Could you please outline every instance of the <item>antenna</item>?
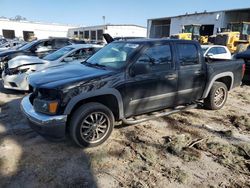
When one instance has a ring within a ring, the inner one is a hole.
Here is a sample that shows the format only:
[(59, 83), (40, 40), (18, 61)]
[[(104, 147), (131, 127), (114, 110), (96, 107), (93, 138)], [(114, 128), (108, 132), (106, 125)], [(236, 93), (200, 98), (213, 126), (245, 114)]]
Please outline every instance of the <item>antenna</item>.
[(106, 18), (105, 16), (102, 16), (103, 21), (103, 25), (107, 24), (106, 23), (106, 20), (105, 22)]

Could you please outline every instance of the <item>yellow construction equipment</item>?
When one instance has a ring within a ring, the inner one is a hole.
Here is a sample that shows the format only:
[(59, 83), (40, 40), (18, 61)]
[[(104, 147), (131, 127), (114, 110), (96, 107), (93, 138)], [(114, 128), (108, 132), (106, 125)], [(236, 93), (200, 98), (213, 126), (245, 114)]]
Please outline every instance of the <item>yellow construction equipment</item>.
[(217, 33), (214, 40), (214, 44), (218, 45), (222, 45), (227, 46), (231, 53), (240, 52), (246, 50), (248, 46), (250, 43), (250, 22), (233, 22), (235, 23), (230, 23), (228, 24), (228, 28), (220, 33)]
[(193, 24), (189, 25), (185, 25), (182, 30), (182, 33), (174, 34), (169, 37), (171, 38), (177, 39), (190, 40), (199, 40), (200, 36), (200, 29), (201, 25), (196, 24)]
[(200, 42), (202, 44), (207, 44), (208, 42), (208, 36), (202, 36), (200, 35), (200, 31), (201, 25), (197, 24), (193, 24), (189, 25), (185, 25), (182, 30), (182, 33), (171, 35), (170, 39), (171, 38), (187, 40), (196, 40)]

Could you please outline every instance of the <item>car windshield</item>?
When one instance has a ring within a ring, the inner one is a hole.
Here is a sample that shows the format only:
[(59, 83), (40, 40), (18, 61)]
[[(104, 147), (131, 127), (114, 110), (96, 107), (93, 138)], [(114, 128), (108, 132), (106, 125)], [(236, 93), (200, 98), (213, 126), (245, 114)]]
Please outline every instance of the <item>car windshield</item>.
[(34, 41), (33, 41), (29, 43), (26, 44), (20, 48), (18, 49), (21, 50), (26, 50), (33, 46), (33, 44), (34, 44), (38, 41), (36, 40)]
[(75, 48), (69, 47), (65, 47), (63, 48), (62, 48), (52, 53), (47, 55), (43, 58), (44, 60), (53, 61), (57, 60), (74, 49)]
[(118, 42), (113, 42), (108, 45), (100, 50), (92, 56), (85, 62), (84, 63), (95, 66), (105, 67), (113, 69), (119, 69), (125, 66), (126, 63), (128, 59), (131, 55), (139, 46), (139, 44), (132, 43)]

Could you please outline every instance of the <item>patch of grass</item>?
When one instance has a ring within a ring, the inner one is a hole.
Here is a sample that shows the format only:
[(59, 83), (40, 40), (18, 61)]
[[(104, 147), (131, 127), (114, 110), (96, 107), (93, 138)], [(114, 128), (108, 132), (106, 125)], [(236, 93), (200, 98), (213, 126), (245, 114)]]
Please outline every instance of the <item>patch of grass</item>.
[(237, 96), (239, 96), (248, 103), (250, 103), (250, 96), (246, 93), (241, 93)]
[(166, 146), (166, 150), (170, 153), (177, 156), (181, 158), (185, 161), (195, 161), (201, 158), (201, 154), (200, 151), (192, 147), (188, 147), (188, 143), (190, 143), (192, 139), (190, 135), (186, 135), (182, 134), (183, 135), (177, 135), (170, 138), (167, 142), (165, 146)]
[(215, 156), (216, 157), (215, 161), (224, 166), (232, 170), (238, 171), (238, 172), (246, 174), (250, 174), (250, 169), (248, 166), (249, 164), (246, 159), (249, 159), (249, 155), (250, 149), (249, 144), (238, 145), (224, 144), (217, 142), (212, 141), (198, 145), (198, 149), (209, 152)]
[(236, 128), (241, 128), (239, 129), (250, 131), (250, 118), (246, 116), (230, 115), (228, 115), (228, 117), (230, 121)]
[(182, 169), (181, 171), (180, 167), (175, 167), (168, 169), (169, 168), (165, 168), (161, 169), (161, 172), (163, 176), (169, 178), (167, 179), (173, 180), (179, 183), (184, 184), (188, 181), (189, 177), (187, 173), (185, 173)]

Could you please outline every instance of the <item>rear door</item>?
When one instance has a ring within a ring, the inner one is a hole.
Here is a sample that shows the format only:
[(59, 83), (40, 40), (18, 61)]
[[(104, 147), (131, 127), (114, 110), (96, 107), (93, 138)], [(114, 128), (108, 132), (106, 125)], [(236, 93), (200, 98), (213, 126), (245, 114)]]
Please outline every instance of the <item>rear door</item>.
[(198, 46), (194, 43), (184, 42), (179, 42), (181, 43), (176, 43), (176, 51), (178, 56), (179, 68), (178, 90), (178, 104), (182, 104), (189, 103), (193, 101), (201, 98), (205, 86), (206, 80), (206, 72), (205, 65), (203, 62), (203, 58)]
[(150, 72), (145, 74), (140, 74), (132, 76), (128, 75), (125, 88), (125, 94), (124, 98), (125, 100), (124, 104), (125, 110), (125, 116), (131, 116), (129, 115), (139, 114), (151, 111), (156, 109), (160, 109), (175, 105), (175, 96), (177, 89), (177, 82), (178, 76), (175, 67), (174, 59), (171, 46), (168, 42), (164, 44), (156, 44), (145, 49), (143, 51), (140, 56), (136, 59), (135, 63), (144, 63), (149, 64)]

